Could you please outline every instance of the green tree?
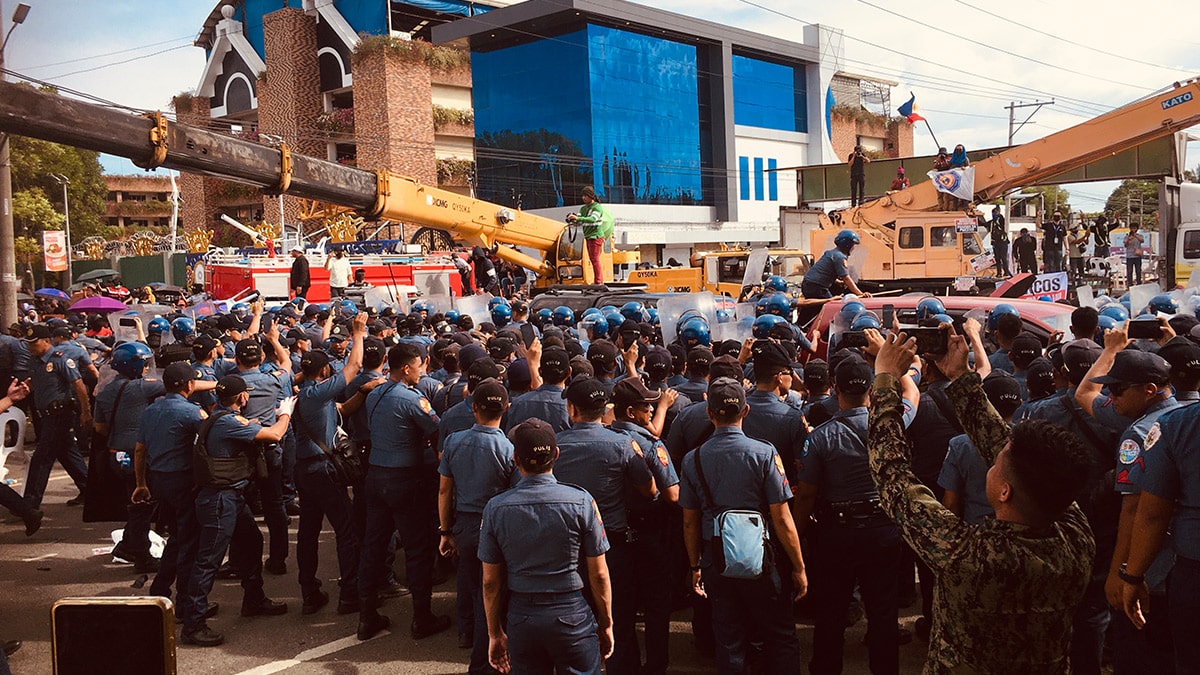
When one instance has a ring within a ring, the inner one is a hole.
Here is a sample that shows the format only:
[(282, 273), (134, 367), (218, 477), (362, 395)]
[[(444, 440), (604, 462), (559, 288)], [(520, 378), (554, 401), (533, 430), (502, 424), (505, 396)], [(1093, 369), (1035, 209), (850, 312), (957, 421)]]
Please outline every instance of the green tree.
[(16, 260), (24, 264), (27, 271), (31, 270), (34, 262), (40, 262), (42, 253), (42, 248), (39, 242), (35, 238), (24, 236), (20, 236), (15, 239), (14, 244), (14, 248)]
[(1131, 179), (1123, 181), (1107, 198), (1105, 208), (1106, 212), (1122, 212), (1121, 222), (1127, 224), (1132, 222), (1137, 223), (1145, 229), (1157, 229), (1157, 215), (1159, 204), (1159, 186), (1156, 181), (1148, 180)]
[(44, 230), (49, 229), (61, 229), (65, 220), (64, 215), (57, 210), (40, 187), (33, 187), (14, 193), (13, 198), (13, 216), (15, 225), (24, 233), (34, 236)]
[[(1021, 189), (1022, 194), (1042, 195), (1042, 204), (1047, 217), (1056, 212), (1069, 216), (1071, 212), (1070, 199), (1070, 192), (1057, 185), (1046, 185)], [(1035, 205), (1039, 203), (1038, 197), (1030, 197), (1027, 202)]]

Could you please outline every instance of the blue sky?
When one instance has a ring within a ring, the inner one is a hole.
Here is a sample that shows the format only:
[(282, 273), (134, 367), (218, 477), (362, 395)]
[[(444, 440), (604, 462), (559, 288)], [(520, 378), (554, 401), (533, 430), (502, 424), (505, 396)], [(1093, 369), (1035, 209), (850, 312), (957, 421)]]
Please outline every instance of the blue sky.
[[(1002, 5), (984, 0), (928, 0), (922, 3), (893, 3), (875, 0), (798, 3), (793, 0), (662, 0), (642, 4), (798, 41), (806, 21), (845, 30), (846, 70), (895, 80), (893, 108), (915, 91), (919, 107), (944, 145), (963, 143), (971, 148), (1002, 146), (1007, 138), (1007, 103), (1054, 98), (1057, 104), (1042, 109), (1016, 137), (1018, 143), (1033, 140), (1165, 87), (1177, 79), (1200, 75), (1200, 40), (1195, 31), (1197, 16), (1194, 0), (1165, 0), (1152, 6), (1107, 0), (1009, 0)], [(33, 7), (26, 22), (15, 30), (6, 51), (8, 69), (137, 108), (167, 108), (172, 95), (196, 87), (204, 64), (204, 51), (190, 44), (217, 3), (212, 0), (26, 0)], [(1112, 189), (1111, 183), (1069, 186), (1074, 207), (1095, 210)], [(105, 169), (119, 173), (140, 172), (124, 159), (105, 158)], [(924, 129), (914, 130), (917, 154), (936, 150)], [(1200, 143), (1190, 144), (1189, 167), (1200, 165)], [(1, 0), (6, 25), (15, 0)]]

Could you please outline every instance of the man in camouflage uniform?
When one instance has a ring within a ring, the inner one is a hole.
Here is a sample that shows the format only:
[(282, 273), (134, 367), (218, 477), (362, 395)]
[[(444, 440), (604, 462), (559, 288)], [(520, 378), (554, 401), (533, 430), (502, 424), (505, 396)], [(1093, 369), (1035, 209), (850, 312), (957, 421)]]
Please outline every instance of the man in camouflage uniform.
[(1095, 547), (1083, 513), (1073, 501), (1085, 482), (1090, 468), (1087, 455), (1072, 434), (1042, 421), (1023, 422), (1010, 430), (987, 400), (978, 375), (968, 369), (966, 341), (952, 334), (948, 353), (937, 364), (952, 384), (946, 389), (960, 423), (988, 465), (987, 495), (997, 515), (976, 526), (967, 524), (941, 505), (911, 472), (911, 448), (903, 432), (900, 382), (915, 357), (915, 341), (902, 335), (889, 337), (877, 358), (870, 416), (869, 449), (871, 470), (884, 508), (919, 556), (937, 575), (932, 631), (924, 673), (1066, 673), (1073, 612), (1087, 583)]

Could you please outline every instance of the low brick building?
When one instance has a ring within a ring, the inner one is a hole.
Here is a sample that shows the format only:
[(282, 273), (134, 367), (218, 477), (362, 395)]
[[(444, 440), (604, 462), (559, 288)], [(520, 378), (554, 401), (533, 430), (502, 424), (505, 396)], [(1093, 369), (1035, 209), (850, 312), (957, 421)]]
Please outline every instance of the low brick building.
[(170, 178), (151, 175), (107, 175), (102, 176), (108, 188), (106, 211), (106, 222), (109, 226), (143, 228), (169, 226), (172, 210), (170, 199), (172, 188)]

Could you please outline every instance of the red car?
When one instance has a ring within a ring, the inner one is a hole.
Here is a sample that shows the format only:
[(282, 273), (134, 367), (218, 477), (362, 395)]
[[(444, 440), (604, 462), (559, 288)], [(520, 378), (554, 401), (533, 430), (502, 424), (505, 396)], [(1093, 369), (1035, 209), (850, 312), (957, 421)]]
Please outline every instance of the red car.
[[(987, 313), (998, 304), (1008, 304), (1016, 307), (1027, 331), (1034, 333), (1045, 345), (1054, 331), (1069, 332), (1070, 315), (1076, 308), (1070, 305), (1060, 303), (1019, 299), (964, 295), (960, 296), (937, 296), (946, 308), (946, 313), (955, 319), (957, 325), (972, 310), (982, 310)], [(916, 325), (915, 311), (918, 301), (933, 295), (925, 293), (910, 293), (897, 296), (885, 296), (856, 299), (881, 319), (884, 305), (892, 304), (901, 325)], [(830, 325), (845, 302), (834, 300), (824, 305), (816, 320), (820, 333), (816, 357), (827, 359), (828, 338)]]

